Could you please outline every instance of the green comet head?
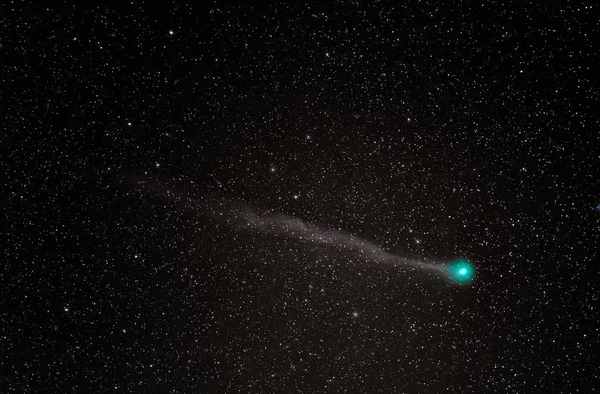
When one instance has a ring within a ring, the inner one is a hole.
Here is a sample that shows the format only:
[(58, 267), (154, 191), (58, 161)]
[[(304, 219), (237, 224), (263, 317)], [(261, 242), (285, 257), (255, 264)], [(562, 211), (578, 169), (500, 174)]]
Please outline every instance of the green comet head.
[(474, 273), (474, 268), (472, 264), (468, 260), (464, 259), (460, 259), (450, 264), (447, 268), (449, 274), (452, 280), (461, 283), (466, 283), (472, 280)]

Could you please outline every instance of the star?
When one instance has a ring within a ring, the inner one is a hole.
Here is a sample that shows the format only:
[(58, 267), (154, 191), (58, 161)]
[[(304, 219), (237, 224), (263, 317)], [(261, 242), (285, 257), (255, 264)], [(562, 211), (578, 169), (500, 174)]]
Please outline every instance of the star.
[(356, 311), (353, 312), (353, 317), (356, 318), (359, 316), (359, 313)]
[(276, 172), (276, 168), (275, 167), (271, 167), (270, 170), (271, 173), (275, 173)]

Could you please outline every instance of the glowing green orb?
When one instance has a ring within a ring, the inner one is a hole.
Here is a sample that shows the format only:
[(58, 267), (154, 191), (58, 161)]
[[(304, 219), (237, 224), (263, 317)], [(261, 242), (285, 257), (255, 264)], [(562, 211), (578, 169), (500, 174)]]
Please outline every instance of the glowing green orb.
[(447, 268), (449, 274), (451, 278), (455, 281), (463, 283), (468, 282), (473, 278), (474, 274), (474, 267), (469, 261), (465, 259), (461, 259), (454, 262), (450, 264)]

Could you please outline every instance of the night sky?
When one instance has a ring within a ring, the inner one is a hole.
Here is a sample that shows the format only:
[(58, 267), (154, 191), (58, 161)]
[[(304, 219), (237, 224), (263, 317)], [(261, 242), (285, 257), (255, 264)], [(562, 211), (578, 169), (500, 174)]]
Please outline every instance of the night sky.
[[(0, 164), (1, 356), (0, 393), (587, 393), (600, 388), (599, 340), (600, 330), (600, 181), (599, 5), (591, 1), (569, 2), (363, 1), (274, 2), (148, 4), (122, 1), (115, 5), (58, 5), (13, 1), (0, 4)], [(474, 274), (472, 280), (449, 280), (450, 273)]]

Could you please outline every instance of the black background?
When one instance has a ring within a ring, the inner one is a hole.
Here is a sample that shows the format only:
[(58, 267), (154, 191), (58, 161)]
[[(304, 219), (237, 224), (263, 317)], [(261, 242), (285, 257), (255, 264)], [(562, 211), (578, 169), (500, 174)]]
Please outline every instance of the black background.
[[(433, 2), (337, 2), (316, 3), (274, 2), (229, 5), (206, 2), (153, 5), (128, 1), (113, 6), (10, 3), (0, 6), (2, 223), (2, 392), (243, 392), (346, 392), (425, 393), (592, 392), (600, 374), (593, 347), (598, 345), (598, 279), (600, 134), (598, 130), (598, 7), (594, 2), (508, 3)], [(465, 256), (477, 266), (473, 283), (461, 286), (425, 274), (367, 262), (347, 252), (247, 232), (218, 224), (201, 210), (189, 210), (165, 196), (166, 190), (194, 201), (209, 196), (241, 201), (363, 237), (398, 255), (442, 261)]]

